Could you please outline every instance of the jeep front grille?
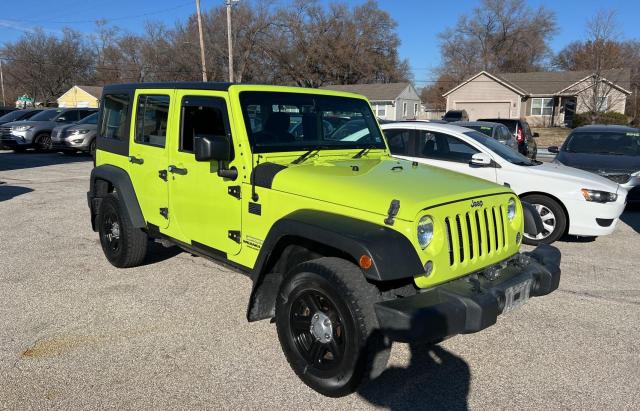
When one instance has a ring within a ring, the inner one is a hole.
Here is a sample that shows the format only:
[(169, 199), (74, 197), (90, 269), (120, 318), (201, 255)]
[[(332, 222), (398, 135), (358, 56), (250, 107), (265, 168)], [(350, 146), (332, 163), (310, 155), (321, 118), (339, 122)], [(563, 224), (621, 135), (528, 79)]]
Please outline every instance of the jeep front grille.
[(507, 248), (505, 212), (498, 206), (490, 206), (451, 216), (445, 217), (445, 225), (450, 265), (474, 261), (501, 253)]

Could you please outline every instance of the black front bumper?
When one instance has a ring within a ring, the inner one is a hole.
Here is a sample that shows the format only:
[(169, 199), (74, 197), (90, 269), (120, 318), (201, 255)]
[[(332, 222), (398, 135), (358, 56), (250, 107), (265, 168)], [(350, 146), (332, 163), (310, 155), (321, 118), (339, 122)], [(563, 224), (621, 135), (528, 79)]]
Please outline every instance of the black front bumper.
[(450, 336), (477, 332), (495, 324), (505, 305), (505, 292), (508, 288), (522, 283), (528, 280), (532, 281), (530, 297), (545, 296), (558, 288), (560, 279), (560, 253), (556, 248), (549, 246), (540, 246), (530, 253), (523, 253), (510, 260), (504, 267), (470, 275), (432, 288), (413, 296), (376, 303), (375, 310), (381, 330), (393, 340), (402, 342), (425, 341), (438, 341)]

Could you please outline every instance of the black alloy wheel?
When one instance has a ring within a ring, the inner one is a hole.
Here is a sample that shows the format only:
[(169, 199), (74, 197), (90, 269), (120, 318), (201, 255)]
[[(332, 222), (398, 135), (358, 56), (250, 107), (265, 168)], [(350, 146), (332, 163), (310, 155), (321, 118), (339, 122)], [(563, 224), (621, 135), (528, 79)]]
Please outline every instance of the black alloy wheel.
[(36, 137), (36, 149), (41, 152), (43, 152), (50, 151), (52, 147), (52, 143), (50, 135), (47, 133), (42, 133)]

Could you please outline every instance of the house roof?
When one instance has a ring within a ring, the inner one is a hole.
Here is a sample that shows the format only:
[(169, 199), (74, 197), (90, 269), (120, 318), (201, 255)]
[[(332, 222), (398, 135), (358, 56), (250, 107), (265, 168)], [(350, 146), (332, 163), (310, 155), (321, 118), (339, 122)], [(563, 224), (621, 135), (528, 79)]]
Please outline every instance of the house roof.
[[(540, 72), (518, 73), (499, 73), (496, 76), (511, 84), (513, 84), (533, 95), (551, 95), (558, 94), (593, 75), (593, 71), (567, 71), (563, 72)], [(630, 69), (613, 69), (603, 71), (602, 76), (610, 82), (626, 91), (629, 89), (630, 79)]]
[(91, 86), (77, 85), (77, 87), (83, 90), (89, 94), (99, 99), (102, 95), (103, 87), (99, 86)]
[(385, 83), (367, 84), (345, 85), (332, 85), (321, 87), (324, 89), (328, 89), (338, 91), (357, 93), (363, 95), (372, 101), (392, 101), (398, 98), (399, 96), (406, 88), (411, 86), (411, 84), (407, 82), (402, 82), (400, 83)]

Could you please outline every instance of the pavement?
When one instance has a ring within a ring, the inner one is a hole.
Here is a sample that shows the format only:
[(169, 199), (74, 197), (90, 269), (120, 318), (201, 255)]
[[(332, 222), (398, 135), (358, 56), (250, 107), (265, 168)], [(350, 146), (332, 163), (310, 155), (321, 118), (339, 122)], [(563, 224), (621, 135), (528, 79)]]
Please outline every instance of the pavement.
[(251, 280), (210, 261), (155, 244), (144, 266), (125, 270), (113, 268), (104, 258), (96, 235), (90, 228), (86, 198), (91, 163), (88, 157), (51, 154), (16, 154), (0, 151), (0, 222), (0, 409), (69, 409), (94, 408), (145, 409), (391, 409), (640, 409), (640, 288), (638, 264), (640, 253), (640, 211), (627, 211), (613, 235), (590, 241), (573, 238), (556, 243), (563, 253), (561, 289), (546, 297), (534, 299), (518, 310), (501, 317), (496, 325), (480, 333), (454, 337), (436, 346), (394, 344), (388, 370), (356, 394), (340, 399), (325, 398), (307, 388), (291, 371), (279, 347), (275, 327), (267, 321), (248, 324), (245, 315)]

